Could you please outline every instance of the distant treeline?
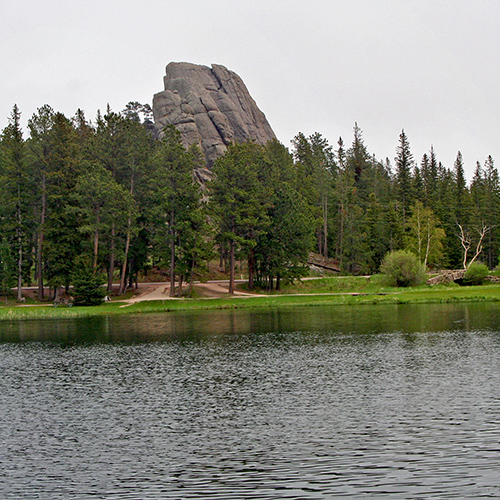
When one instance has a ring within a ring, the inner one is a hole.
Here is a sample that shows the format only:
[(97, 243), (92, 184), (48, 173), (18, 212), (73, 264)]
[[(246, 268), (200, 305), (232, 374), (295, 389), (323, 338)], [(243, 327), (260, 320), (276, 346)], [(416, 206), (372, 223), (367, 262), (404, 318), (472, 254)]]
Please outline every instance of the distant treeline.
[(88, 121), (80, 110), (71, 119), (45, 105), (28, 121), (27, 138), (20, 127), (20, 113), (15, 105), (0, 140), (0, 294), (16, 286), (21, 299), (21, 285), (37, 284), (42, 299), (46, 285), (55, 290), (71, 286), (74, 273), (107, 274), (108, 290), (115, 278), (120, 280), (120, 293), (153, 267), (168, 270), (171, 282), (177, 282), (177, 291), (206, 272), (207, 261), (217, 258), (230, 275), (233, 290), (236, 260), (244, 260), (248, 264), (249, 286), (273, 288), (306, 272), (306, 261), (310, 250), (335, 260), (343, 273), (376, 273), (386, 252), (404, 248), (413, 251), (425, 265), (437, 268), (464, 268), (471, 259), (480, 259), (491, 268), (497, 265), (499, 246), (500, 187), (498, 173), (490, 156), (483, 165), (477, 163), (472, 182), (467, 186), (460, 151), (452, 168), (441, 165), (432, 147), (418, 163), (413, 158), (407, 136), (401, 131), (393, 165), (389, 160), (380, 161), (368, 152), (357, 124), (350, 147), (340, 139), (334, 147), (319, 132), (307, 137), (300, 133), (293, 139), (291, 151), (275, 140), (263, 146), (253, 143), (234, 144), (214, 163), (212, 180), (197, 183), (193, 171), (204, 168), (205, 160), (199, 147), (184, 148), (178, 130), (169, 126), (159, 140), (154, 138), (148, 107), (131, 102), (123, 112), (99, 113), (94, 124)]

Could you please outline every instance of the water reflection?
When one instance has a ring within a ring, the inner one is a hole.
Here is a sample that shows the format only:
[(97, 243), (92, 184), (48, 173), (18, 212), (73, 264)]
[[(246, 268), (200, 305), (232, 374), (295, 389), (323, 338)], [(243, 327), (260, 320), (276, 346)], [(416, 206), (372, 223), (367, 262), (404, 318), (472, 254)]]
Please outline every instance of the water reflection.
[(116, 342), (131, 343), (135, 342), (183, 340), (196, 341), (224, 341), (238, 335), (296, 331), (320, 332), (365, 335), (396, 331), (405, 334), (408, 340), (416, 339), (415, 333), (448, 331), (495, 330), (500, 322), (500, 314), (498, 304), (482, 304), (404, 305), (370, 306), (324, 306), (287, 309), (196, 311), (180, 313), (147, 314), (143, 315), (118, 317), (108, 316), (77, 319), (14, 321), (0, 321), (0, 342), (49, 341), (63, 343), (112, 343)]
[(500, 496), (500, 481), (497, 470), (500, 451), (500, 322), (496, 305), (469, 305), (318, 308), (264, 311), (222, 311), (52, 322), (1, 323), (0, 366), (0, 499), (65, 499), (70, 498), (155, 499), (223, 498), (227, 499), (338, 498), (472, 498)]

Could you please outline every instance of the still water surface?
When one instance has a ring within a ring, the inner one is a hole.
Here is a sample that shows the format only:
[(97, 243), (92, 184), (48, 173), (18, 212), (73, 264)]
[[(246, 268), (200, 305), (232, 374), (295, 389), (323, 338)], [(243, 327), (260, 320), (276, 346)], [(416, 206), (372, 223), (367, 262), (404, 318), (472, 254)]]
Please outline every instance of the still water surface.
[(470, 498), (500, 498), (500, 306), (479, 305), (325, 307), (264, 311), (223, 311), (67, 321), (0, 322), (0, 499), (191, 499)]

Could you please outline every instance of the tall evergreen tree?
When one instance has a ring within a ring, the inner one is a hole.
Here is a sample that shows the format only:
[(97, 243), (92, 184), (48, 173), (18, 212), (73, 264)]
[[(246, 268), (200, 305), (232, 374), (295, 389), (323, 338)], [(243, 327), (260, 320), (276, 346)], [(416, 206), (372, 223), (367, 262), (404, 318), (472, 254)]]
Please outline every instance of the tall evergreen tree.
[[(129, 192), (131, 203), (128, 207), (124, 226), (118, 227), (118, 219), (112, 226), (109, 257), (108, 278), (108, 288), (113, 279), (116, 258), (119, 254), (121, 258), (119, 294), (125, 292), (130, 250), (133, 238), (139, 233), (138, 219), (141, 214), (139, 207), (148, 210), (148, 204), (143, 202), (148, 191), (148, 182), (150, 161), (153, 143), (152, 136), (145, 126), (132, 118), (114, 112), (108, 107), (107, 111), (104, 116), (98, 115), (96, 131), (93, 138), (91, 160), (98, 163), (111, 172), (114, 180)], [(119, 243), (121, 248), (118, 253)]]
[(155, 169), (154, 178), (154, 188), (157, 210), (157, 236), (166, 239), (169, 257), (170, 277), (170, 295), (175, 296), (175, 275), (179, 275), (179, 284), (189, 270), (185, 268), (193, 261), (193, 250), (197, 242), (195, 234), (199, 231), (202, 220), (197, 216), (200, 209), (201, 195), (198, 185), (194, 181), (193, 174), (194, 160), (192, 155), (183, 148), (179, 131), (172, 126), (166, 128), (158, 145), (153, 161)]
[(48, 186), (51, 182), (50, 165), (51, 139), (50, 131), (53, 127), (55, 114), (53, 110), (50, 106), (46, 105), (38, 109), (37, 111), (28, 122), (28, 126), (30, 133), (30, 137), (28, 141), (29, 159), (35, 184), (35, 191), (36, 195), (35, 199), (36, 229), (36, 262), (35, 275), (38, 287), (38, 298), (44, 300), (44, 285), (45, 265), (44, 252), (48, 203)]
[(75, 129), (72, 122), (61, 113), (54, 113), (52, 128), (48, 132), (47, 183), (47, 212), (43, 248), (48, 283), (54, 288), (56, 298), (60, 286), (69, 287), (76, 257), (81, 253), (81, 240), (78, 236), (79, 221), (71, 206), (73, 195), (81, 170), (81, 161)]
[(268, 209), (269, 225), (267, 230), (258, 235), (256, 249), (256, 265), (258, 272), (258, 278), (261, 284), (265, 284), (266, 288), (272, 290), (274, 281), (276, 279), (276, 290), (280, 290), (281, 280), (291, 281), (302, 276), (306, 273), (306, 263), (309, 252), (314, 242), (314, 228), (309, 207), (300, 194), (289, 183), (283, 183), (276, 186), (271, 197), (271, 203)]
[(17, 265), (16, 271), (17, 281), (17, 299), (22, 300), (22, 290), (23, 278), (26, 256), (29, 252), (30, 233), (29, 209), (33, 200), (31, 194), (30, 177), (27, 171), (25, 145), (20, 123), (21, 114), (18, 107), (14, 105), (8, 125), (3, 131), (1, 137), (1, 143), (0, 188), (2, 199), (0, 203), (4, 205), (2, 211), (4, 215), (2, 223), (2, 233), (9, 236), (11, 247), (15, 249)]
[(255, 246), (255, 241), (259, 234), (266, 229), (268, 222), (267, 214), (272, 192), (272, 186), (264, 185), (260, 177), (260, 171), (263, 160), (263, 147), (253, 143), (247, 143), (230, 145), (225, 155), (217, 159), (213, 168), (214, 178), (210, 185), (210, 201), (211, 211), (221, 242), (225, 242), (229, 246), (230, 274), (229, 293), (233, 295), (235, 288), (235, 265), (237, 252), (241, 251), (246, 258), (252, 252), (248, 252)]
[(500, 216), (500, 184), (499, 175), (491, 155), (489, 155), (485, 162), (484, 169), (484, 188), (485, 186), (484, 198), (482, 201), (482, 210), (483, 214), (482, 218), (485, 223), (490, 229), (486, 238), (484, 247), (486, 262), (490, 269), (494, 267), (498, 261), (498, 250), (500, 243), (500, 229), (498, 224), (498, 220)]
[(396, 181), (398, 200), (400, 207), (402, 218), (403, 232), (405, 231), (407, 219), (409, 215), (409, 208), (412, 202), (412, 194), (411, 190), (412, 186), (412, 171), (414, 164), (413, 156), (411, 152), (409, 141), (403, 129), (399, 137), (399, 145), (397, 149), (397, 155), (395, 159), (396, 167)]
[(336, 170), (333, 150), (326, 139), (317, 132), (307, 138), (300, 132), (292, 141), (294, 148), (293, 154), (295, 159), (297, 171), (297, 190), (302, 194), (316, 216), (318, 253), (328, 258), (329, 220), (329, 208), (332, 196), (333, 180)]
[(355, 183), (360, 196), (366, 198), (367, 195), (365, 191), (368, 187), (365, 180), (366, 172), (370, 167), (370, 158), (362, 136), (362, 132), (357, 123), (355, 123), (353, 131), (354, 133), (353, 143), (347, 153), (347, 164), (353, 174)]

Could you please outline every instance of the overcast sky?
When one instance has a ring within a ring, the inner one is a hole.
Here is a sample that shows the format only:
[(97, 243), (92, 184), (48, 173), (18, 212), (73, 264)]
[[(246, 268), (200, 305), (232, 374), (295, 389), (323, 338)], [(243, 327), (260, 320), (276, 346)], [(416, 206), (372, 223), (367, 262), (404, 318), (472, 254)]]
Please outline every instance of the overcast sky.
[(121, 111), (129, 101), (151, 102), (153, 94), (162, 90), (165, 67), (170, 61), (184, 61), (207, 65), (220, 63), (240, 75), (281, 142), (287, 146), (298, 131), (308, 135), (319, 131), (334, 147), (340, 135), (347, 146), (351, 144), (354, 121), (361, 127), (367, 149), (379, 159), (394, 159), (400, 131), (404, 128), (417, 162), (433, 144), (439, 161), (451, 168), (459, 148), (463, 155), (469, 181), (477, 159), (482, 163), (490, 153), (500, 167), (500, 69), (498, 60), (500, 8), (498, 0), (300, 0), (43, 0), (2, 0), (0, 7), (0, 128), (4, 128), (15, 102), (20, 107), (24, 123), (44, 103), (70, 117), (79, 107), (93, 120), (98, 109), (104, 110), (108, 102), (114, 111)]

